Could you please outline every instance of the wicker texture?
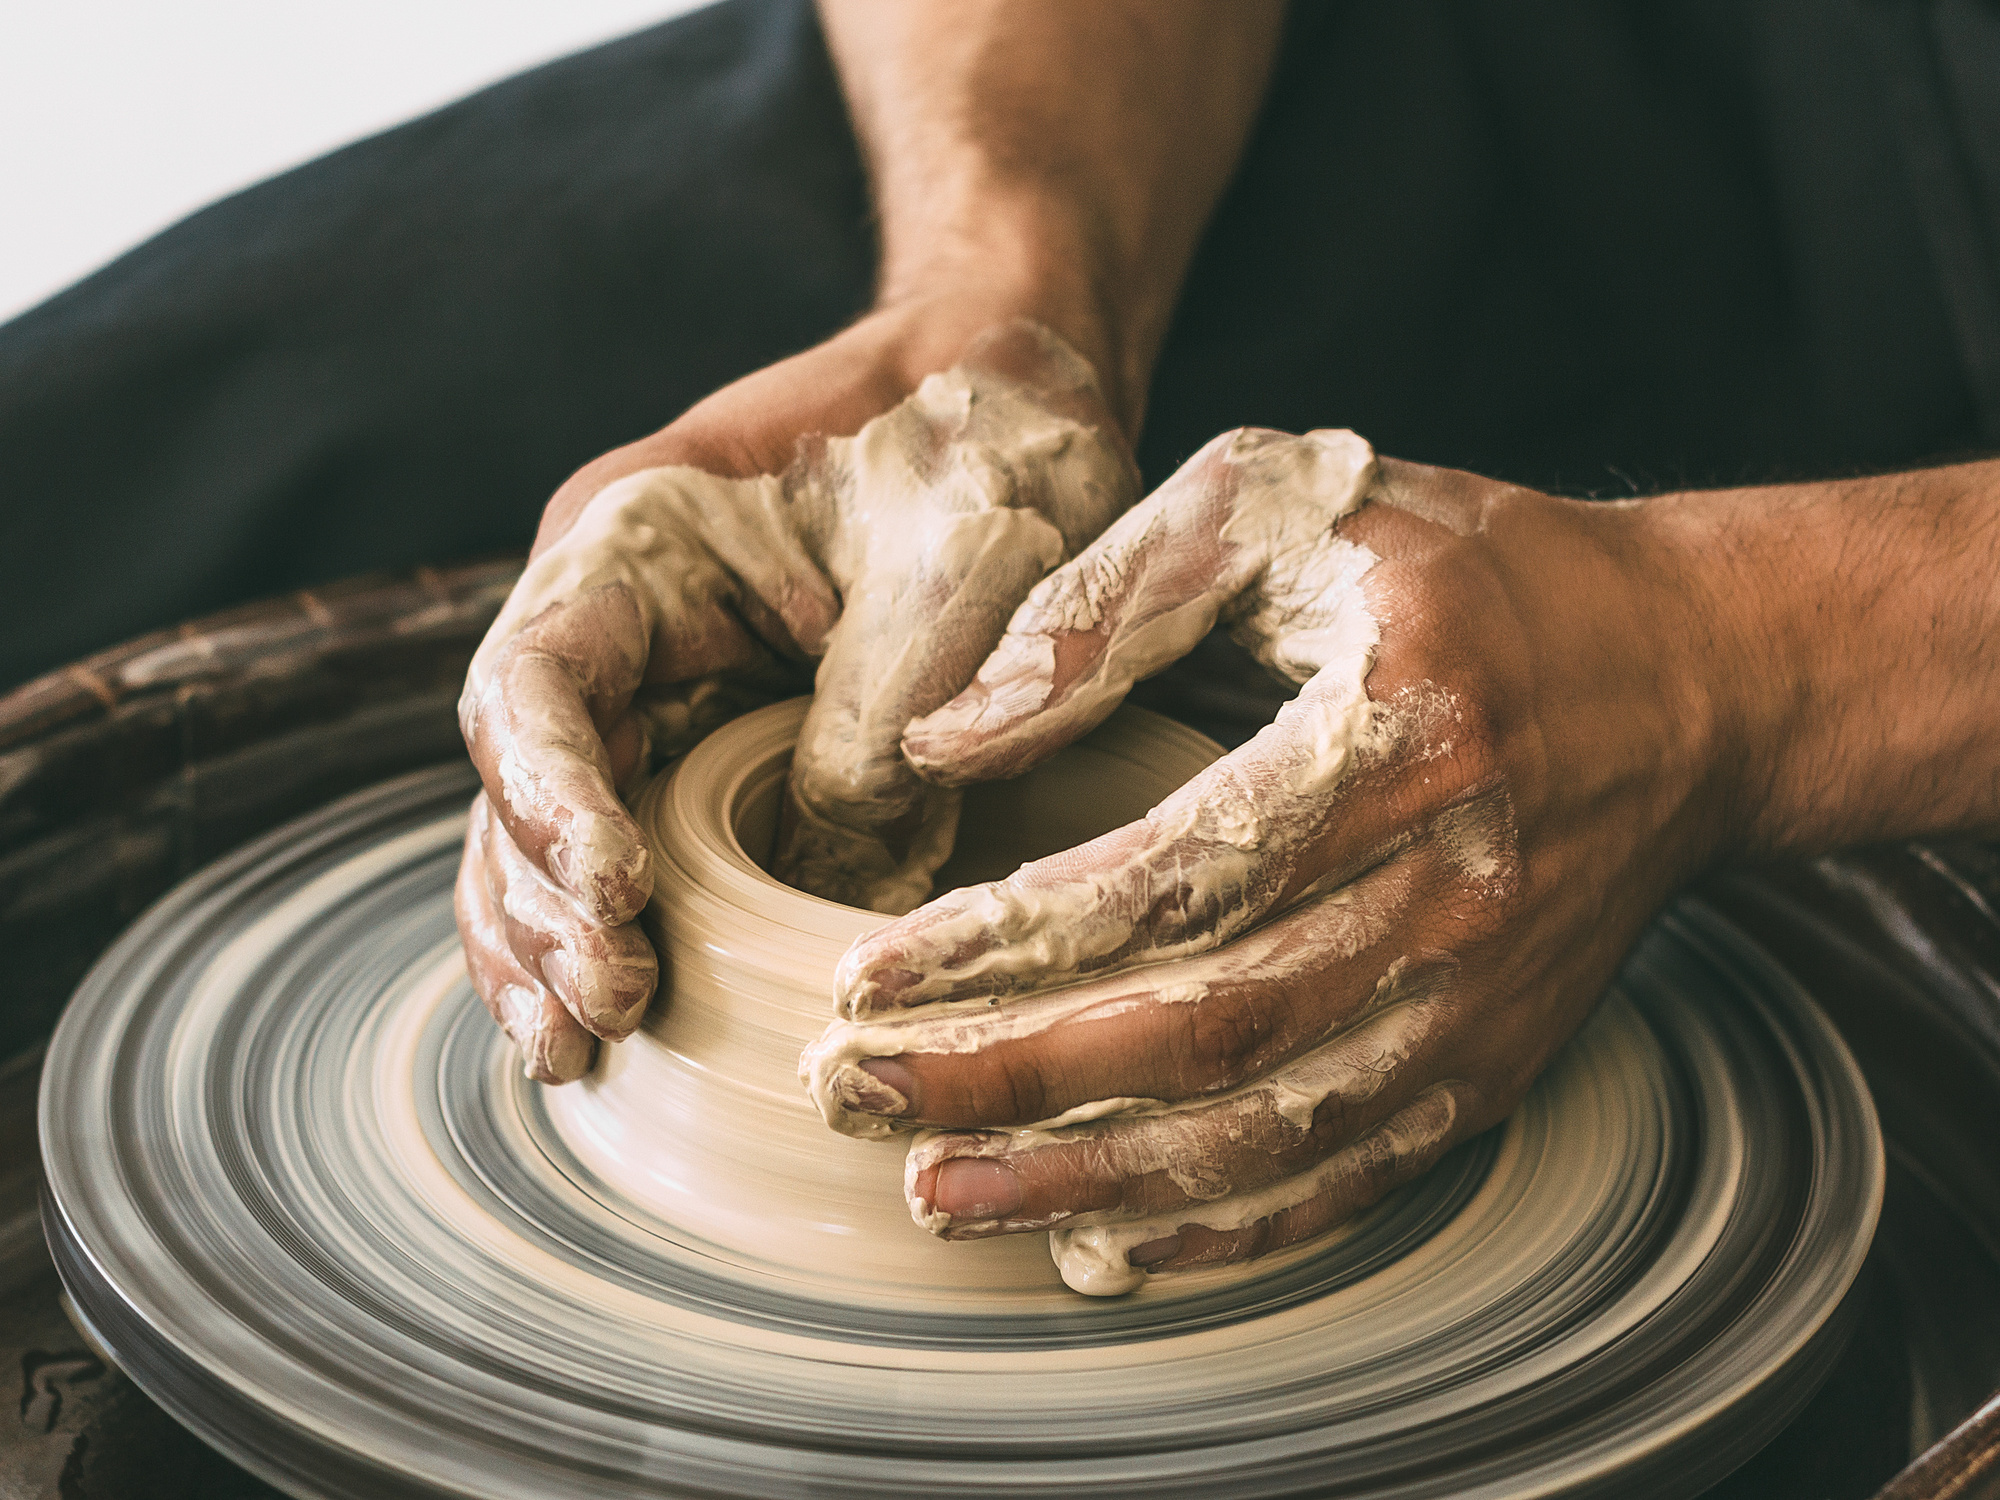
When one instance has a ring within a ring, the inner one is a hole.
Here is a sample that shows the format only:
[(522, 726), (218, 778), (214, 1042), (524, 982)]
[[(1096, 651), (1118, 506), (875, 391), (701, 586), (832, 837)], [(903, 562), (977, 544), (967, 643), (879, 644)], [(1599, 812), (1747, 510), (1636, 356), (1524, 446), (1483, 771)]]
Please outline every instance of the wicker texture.
[(183, 876), (246, 839), (330, 798), (403, 770), (461, 754), (454, 706), (471, 654), (518, 573), (518, 562), (505, 561), (363, 579), (239, 608), (137, 640), (22, 686), (0, 699), (0, 948), (10, 956), (0, 987), (0, 1059), (38, 1043), (88, 965), (129, 920)]

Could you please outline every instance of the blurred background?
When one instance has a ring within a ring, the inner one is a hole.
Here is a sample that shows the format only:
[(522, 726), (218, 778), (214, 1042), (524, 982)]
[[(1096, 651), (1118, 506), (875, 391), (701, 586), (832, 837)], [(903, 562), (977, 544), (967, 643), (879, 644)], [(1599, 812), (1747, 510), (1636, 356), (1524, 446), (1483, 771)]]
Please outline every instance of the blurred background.
[(222, 195), (449, 101), (501, 77), (694, 8), (699, 0), (69, 0), (10, 0), (0, 6), (0, 293), (0, 323), (8, 320), (194, 209)]

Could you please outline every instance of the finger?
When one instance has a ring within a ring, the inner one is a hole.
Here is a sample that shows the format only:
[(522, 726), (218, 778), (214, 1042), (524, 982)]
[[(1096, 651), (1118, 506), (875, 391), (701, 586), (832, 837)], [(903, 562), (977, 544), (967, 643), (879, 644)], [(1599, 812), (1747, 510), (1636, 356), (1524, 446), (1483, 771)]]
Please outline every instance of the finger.
[(805, 1057), (808, 1086), (832, 1128), (851, 1134), (871, 1116), (945, 1129), (1021, 1126), (1061, 1116), (1097, 1101), (1132, 1098), (1179, 1102), (1232, 1090), (1309, 1051), (1370, 1008), (1415, 991), (1434, 964), (1407, 958), (1415, 934), (1402, 929), (1394, 949), (1385, 946), (1401, 915), (1436, 879), (1406, 851), (1346, 889), (1317, 897), (1211, 953), (1076, 985), (1000, 1007), (868, 1022), (834, 1022)]
[(525, 1075), (542, 1083), (563, 1083), (581, 1077), (590, 1067), (596, 1044), (556, 997), (520, 964), (509, 944), (502, 919), (489, 891), (486, 841), (490, 824), (487, 800), (483, 794), (473, 803), (465, 849), (454, 890), (454, 907), (471, 981), (480, 998), (522, 1055)]
[(1261, 657), (1298, 682), (1337, 657), (1373, 646), (1373, 622), (1355, 587), (1373, 556), (1332, 536), (1334, 524), (1361, 504), (1376, 469), (1371, 449), (1353, 433), (1324, 431), (1298, 436), (1246, 428), (1211, 441), (1147, 500), (1112, 525), (1099, 540), (1033, 591), (965, 692), (908, 728), (902, 747), (911, 764), (945, 785), (1020, 773), (1102, 721), (1136, 682), (1185, 654), (1222, 618), (1256, 608), (1280, 612), (1256, 634)]
[(1114, 1295), (1135, 1289), (1150, 1274), (1253, 1259), (1324, 1234), (1399, 1186), (1426, 1172), (1449, 1148), (1491, 1122), (1475, 1090), (1456, 1080), (1433, 1085), (1353, 1142), (1303, 1174), (1257, 1191), (1151, 1219), (1056, 1229), (1051, 1236), (1051, 1251), (1068, 1286), (1093, 1295)]
[(491, 827), (486, 838), (489, 883), (511, 951), (526, 971), (540, 978), (585, 1029), (604, 1040), (621, 1040), (635, 1029), (655, 988), (659, 964), (650, 942), (635, 922), (610, 927), (595, 921), (565, 892), (554, 885), (519, 852), (502, 828)]
[(498, 819), (519, 851), (578, 900), (595, 921), (614, 926), (631, 920), (651, 895), (650, 857), (640, 831), (617, 796), (614, 770), (602, 736), (623, 715), (646, 666), (648, 643), (640, 610), (629, 588), (620, 583), (548, 609), (500, 648), (480, 689), (470, 680), (461, 713), (469, 748)]
[(956, 802), (917, 776), (901, 755), (902, 730), (964, 687), (1032, 586), (1127, 503), (1135, 486), (1129, 458), (1106, 420), (1096, 427), (1055, 409), (1032, 380), (1046, 380), (1073, 412), (1090, 410), (1088, 369), (1065, 371), (1057, 354), (1020, 329), (956, 370), (935, 379), (846, 444), (829, 444), (819, 483), (839, 487), (838, 526), (825, 545), (843, 595), (843, 613), (817, 677), (815, 697), (795, 754), (778, 860), (780, 877), (833, 899), (882, 911), (906, 912), (928, 893), (930, 876), (949, 851)]
[(1059, 533), (1030, 511), (1001, 508), (928, 520), (913, 533), (911, 554), (877, 553), (875, 578), (852, 593), (816, 679), (814, 697), (794, 755), (776, 873), (788, 882), (845, 904), (894, 913), (909, 911), (929, 894), (931, 876), (951, 851), (957, 796), (922, 780), (902, 759), (901, 734), (910, 719), (946, 700), (967, 680), (1022, 597), (1061, 558)]
[(733, 669), (756, 668), (776, 654), (814, 654), (837, 611), (835, 592), (808, 553), (787, 482), (767, 475), (732, 481), (676, 464), (619, 473), (634, 457), (628, 452), (590, 470), (606, 480), (575, 510), (583, 489), (574, 482), (545, 517), (545, 537), (474, 657), (459, 710), (466, 741), (500, 818), (523, 853), (608, 925), (629, 921), (650, 895), (649, 858), (643, 841), (618, 800), (603, 737), (620, 721), (640, 684), (689, 681)]
[[(1140, 820), (1078, 848), (1025, 866), (1007, 879), (953, 892), (855, 942), (836, 969), (836, 1001), (842, 1015), (864, 1020), (923, 1003), (997, 997), (1201, 952), (1226, 942), (1313, 887), (1335, 889), (1379, 863), (1413, 834), (1418, 799), (1396, 793), (1394, 782), (1412, 773), (1393, 759), (1394, 737), (1378, 733), (1378, 713), (1354, 677), (1329, 670), (1315, 677), (1255, 739), (1207, 768)], [(1368, 776), (1342, 786), (1350, 767), (1366, 758), (1384, 794), (1372, 795)]]
[(1231, 1196), (1255, 1192), (1306, 1172), (1409, 1101), (1412, 1077), (1425, 1074), (1430, 1043), (1445, 1022), (1445, 1007), (1434, 1000), (1407, 1000), (1376, 1013), (1267, 1077), (1217, 1100), (1164, 1108), (1047, 1131), (936, 1135), (912, 1150), (908, 1179), (913, 1215), (952, 1239), (1048, 1228), (1087, 1216), (1152, 1220)]

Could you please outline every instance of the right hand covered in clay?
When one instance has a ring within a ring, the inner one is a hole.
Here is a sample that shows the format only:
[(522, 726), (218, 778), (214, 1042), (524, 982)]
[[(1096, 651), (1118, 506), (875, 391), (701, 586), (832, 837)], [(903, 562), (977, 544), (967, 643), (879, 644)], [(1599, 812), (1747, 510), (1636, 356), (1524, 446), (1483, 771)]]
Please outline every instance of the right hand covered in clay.
[(1380, 459), (1353, 433), (1244, 431), (1219, 438), (1032, 595), (969, 690), (906, 733), (910, 759), (947, 782), (1019, 773), (1103, 720), (1131, 685), (1190, 647), (1219, 620), (1301, 690), (1268, 727), (1134, 823), (991, 884), (950, 893), (856, 942), (837, 975), (841, 1020), (806, 1055), (802, 1069), (830, 1125), (860, 1136), (921, 1124), (905, 1182), (917, 1221), (951, 1239), (1052, 1229), (1063, 1274), (1079, 1291), (1123, 1292), (1154, 1272), (1249, 1259), (1321, 1234), (1507, 1113), (1590, 1008), (1649, 913), (1727, 840), (1725, 790), (1752, 760), (1722, 735), (1691, 665), (1709, 616), (1685, 580), (1693, 551), (1648, 524), (1674, 511), (1585, 506), (1463, 474)]
[(1089, 365), (1046, 329), (1018, 321), (982, 334), (952, 368), (908, 389), (870, 363), (868, 325), (730, 388), (657, 436), (588, 467), (553, 500), (528, 567), (475, 656), (460, 705), (461, 725), (485, 789), (474, 805), (454, 900), (473, 983), (538, 1080), (563, 1083), (583, 1075), (599, 1038), (617, 1041), (636, 1027), (657, 983), (657, 959), (635, 919), (652, 892), (648, 849), (618, 793), (734, 713), (803, 689), (817, 657), (816, 696), (794, 759), (776, 869), (792, 883), (835, 900), (895, 913), (917, 905), (950, 846), (957, 795), (919, 779), (900, 753), (903, 727), (963, 689), (1030, 588), (1094, 537), (1136, 494), (1136, 472)]

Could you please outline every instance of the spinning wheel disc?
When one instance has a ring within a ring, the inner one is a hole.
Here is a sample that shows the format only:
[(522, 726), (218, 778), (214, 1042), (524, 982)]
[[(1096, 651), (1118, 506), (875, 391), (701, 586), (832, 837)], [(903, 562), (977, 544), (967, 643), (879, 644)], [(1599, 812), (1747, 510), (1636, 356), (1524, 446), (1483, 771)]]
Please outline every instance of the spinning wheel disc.
[(348, 799), (217, 864), (163, 901), (105, 956), (70, 1007), (48, 1057), (42, 1100), (50, 1242), (84, 1317), (138, 1383), (229, 1455), (296, 1492), (319, 1495), (1017, 1495), (1059, 1491), (1133, 1495), (1690, 1493), (1737, 1463), (1800, 1406), (1840, 1347), (1839, 1305), (1869, 1246), (1884, 1173), (1873, 1113), (1853, 1061), (1803, 993), (1724, 920), (1684, 903), (1649, 932), (1597, 1013), (1509, 1121), (1323, 1243), (1290, 1253), (1264, 1276), (1163, 1278), (1131, 1298), (1094, 1303), (1052, 1286), (954, 1306), (897, 1305), (774, 1274), (659, 1217), (573, 1156), (462, 977), (449, 903), (471, 773), (441, 767)]

